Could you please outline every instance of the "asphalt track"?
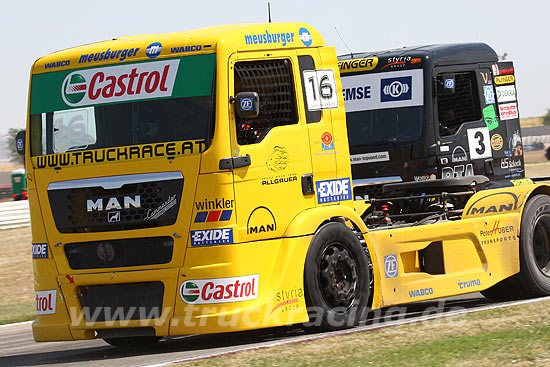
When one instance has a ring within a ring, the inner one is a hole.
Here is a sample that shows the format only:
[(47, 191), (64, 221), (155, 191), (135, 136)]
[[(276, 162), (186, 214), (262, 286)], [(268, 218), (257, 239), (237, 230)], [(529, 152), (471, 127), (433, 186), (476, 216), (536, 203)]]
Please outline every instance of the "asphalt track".
[(454, 297), (442, 300), (419, 302), (403, 306), (387, 309), (370, 316), (361, 326), (337, 332), (317, 333), (299, 326), (291, 326), (243, 332), (218, 334), (171, 337), (166, 338), (156, 345), (138, 350), (122, 350), (108, 345), (101, 340), (37, 343), (33, 340), (30, 322), (10, 325), (0, 326), (0, 366), (74, 366), (85, 367), (114, 366), (118, 367), (135, 366), (161, 366), (179, 362), (205, 358), (215, 355), (220, 355), (290, 343), (303, 342), (314, 339), (377, 329), (467, 313), (487, 309), (503, 307), (524, 302), (533, 302), (537, 300), (502, 303), (490, 303), (478, 293)]

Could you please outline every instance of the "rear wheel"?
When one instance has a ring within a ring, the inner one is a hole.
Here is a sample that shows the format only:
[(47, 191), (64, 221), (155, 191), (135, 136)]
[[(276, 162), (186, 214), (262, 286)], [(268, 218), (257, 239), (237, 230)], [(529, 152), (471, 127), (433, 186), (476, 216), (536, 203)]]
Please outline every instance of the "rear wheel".
[(304, 275), (306, 302), (310, 319), (310, 324), (326, 329), (337, 329), (354, 326), (359, 322), (360, 318), (368, 303), (370, 278), (367, 257), (363, 248), (356, 235), (347, 227), (340, 223), (329, 223), (320, 228), (314, 237), (307, 254)]
[(148, 346), (156, 344), (163, 337), (151, 336), (137, 336), (135, 337), (108, 338), (103, 339), (104, 341), (113, 346), (121, 348), (131, 348)]

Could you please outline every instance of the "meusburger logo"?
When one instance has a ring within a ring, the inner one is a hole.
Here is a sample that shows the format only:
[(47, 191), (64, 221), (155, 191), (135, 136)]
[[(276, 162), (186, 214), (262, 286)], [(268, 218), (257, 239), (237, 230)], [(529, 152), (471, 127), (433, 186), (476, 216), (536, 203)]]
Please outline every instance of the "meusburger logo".
[(204, 304), (223, 303), (236, 302), (248, 300), (258, 299), (259, 274), (250, 275), (235, 277), (211, 279), (189, 280), (182, 283), (180, 287), (180, 296), (182, 300), (189, 304)]
[(81, 70), (76, 71), (67, 75), (62, 83), (61, 94), (63, 101), (68, 105), (72, 107), (143, 99), (165, 97), (171, 96), (179, 65), (179, 60), (167, 60), (163, 61), (150, 62)]

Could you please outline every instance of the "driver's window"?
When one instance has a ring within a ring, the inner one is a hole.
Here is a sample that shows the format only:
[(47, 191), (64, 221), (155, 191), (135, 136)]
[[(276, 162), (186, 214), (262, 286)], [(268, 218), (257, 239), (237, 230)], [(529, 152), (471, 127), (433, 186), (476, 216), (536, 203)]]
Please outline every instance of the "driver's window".
[(294, 124), (298, 123), (298, 116), (296, 106), (294, 81), (292, 73), (292, 65), (289, 59), (281, 59), (277, 60), (267, 60), (239, 62), (235, 64), (234, 91), (235, 95), (241, 92), (257, 92), (259, 96), (259, 115), (254, 118), (242, 118), (236, 115), (237, 142), (241, 145), (253, 144), (261, 141), (273, 127)]
[(97, 139), (96, 134), (96, 128), (94, 111), (94, 107), (81, 108), (54, 112), (53, 117), (53, 153), (61, 153), (72, 150), (86, 149), (90, 145), (95, 144)]

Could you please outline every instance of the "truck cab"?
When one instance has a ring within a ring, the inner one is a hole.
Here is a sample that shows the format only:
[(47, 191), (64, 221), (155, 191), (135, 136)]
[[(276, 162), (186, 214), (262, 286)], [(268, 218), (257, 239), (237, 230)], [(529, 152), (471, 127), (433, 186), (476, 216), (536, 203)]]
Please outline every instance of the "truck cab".
[(525, 177), (513, 62), (500, 62), (494, 50), (484, 43), (465, 43), (461, 44), (439, 44), (343, 55), (338, 58), (344, 94), (355, 199), (365, 199), (381, 196), (385, 184), (403, 182), (425, 182), (428, 187), (432, 180), (483, 175), (494, 181)]

